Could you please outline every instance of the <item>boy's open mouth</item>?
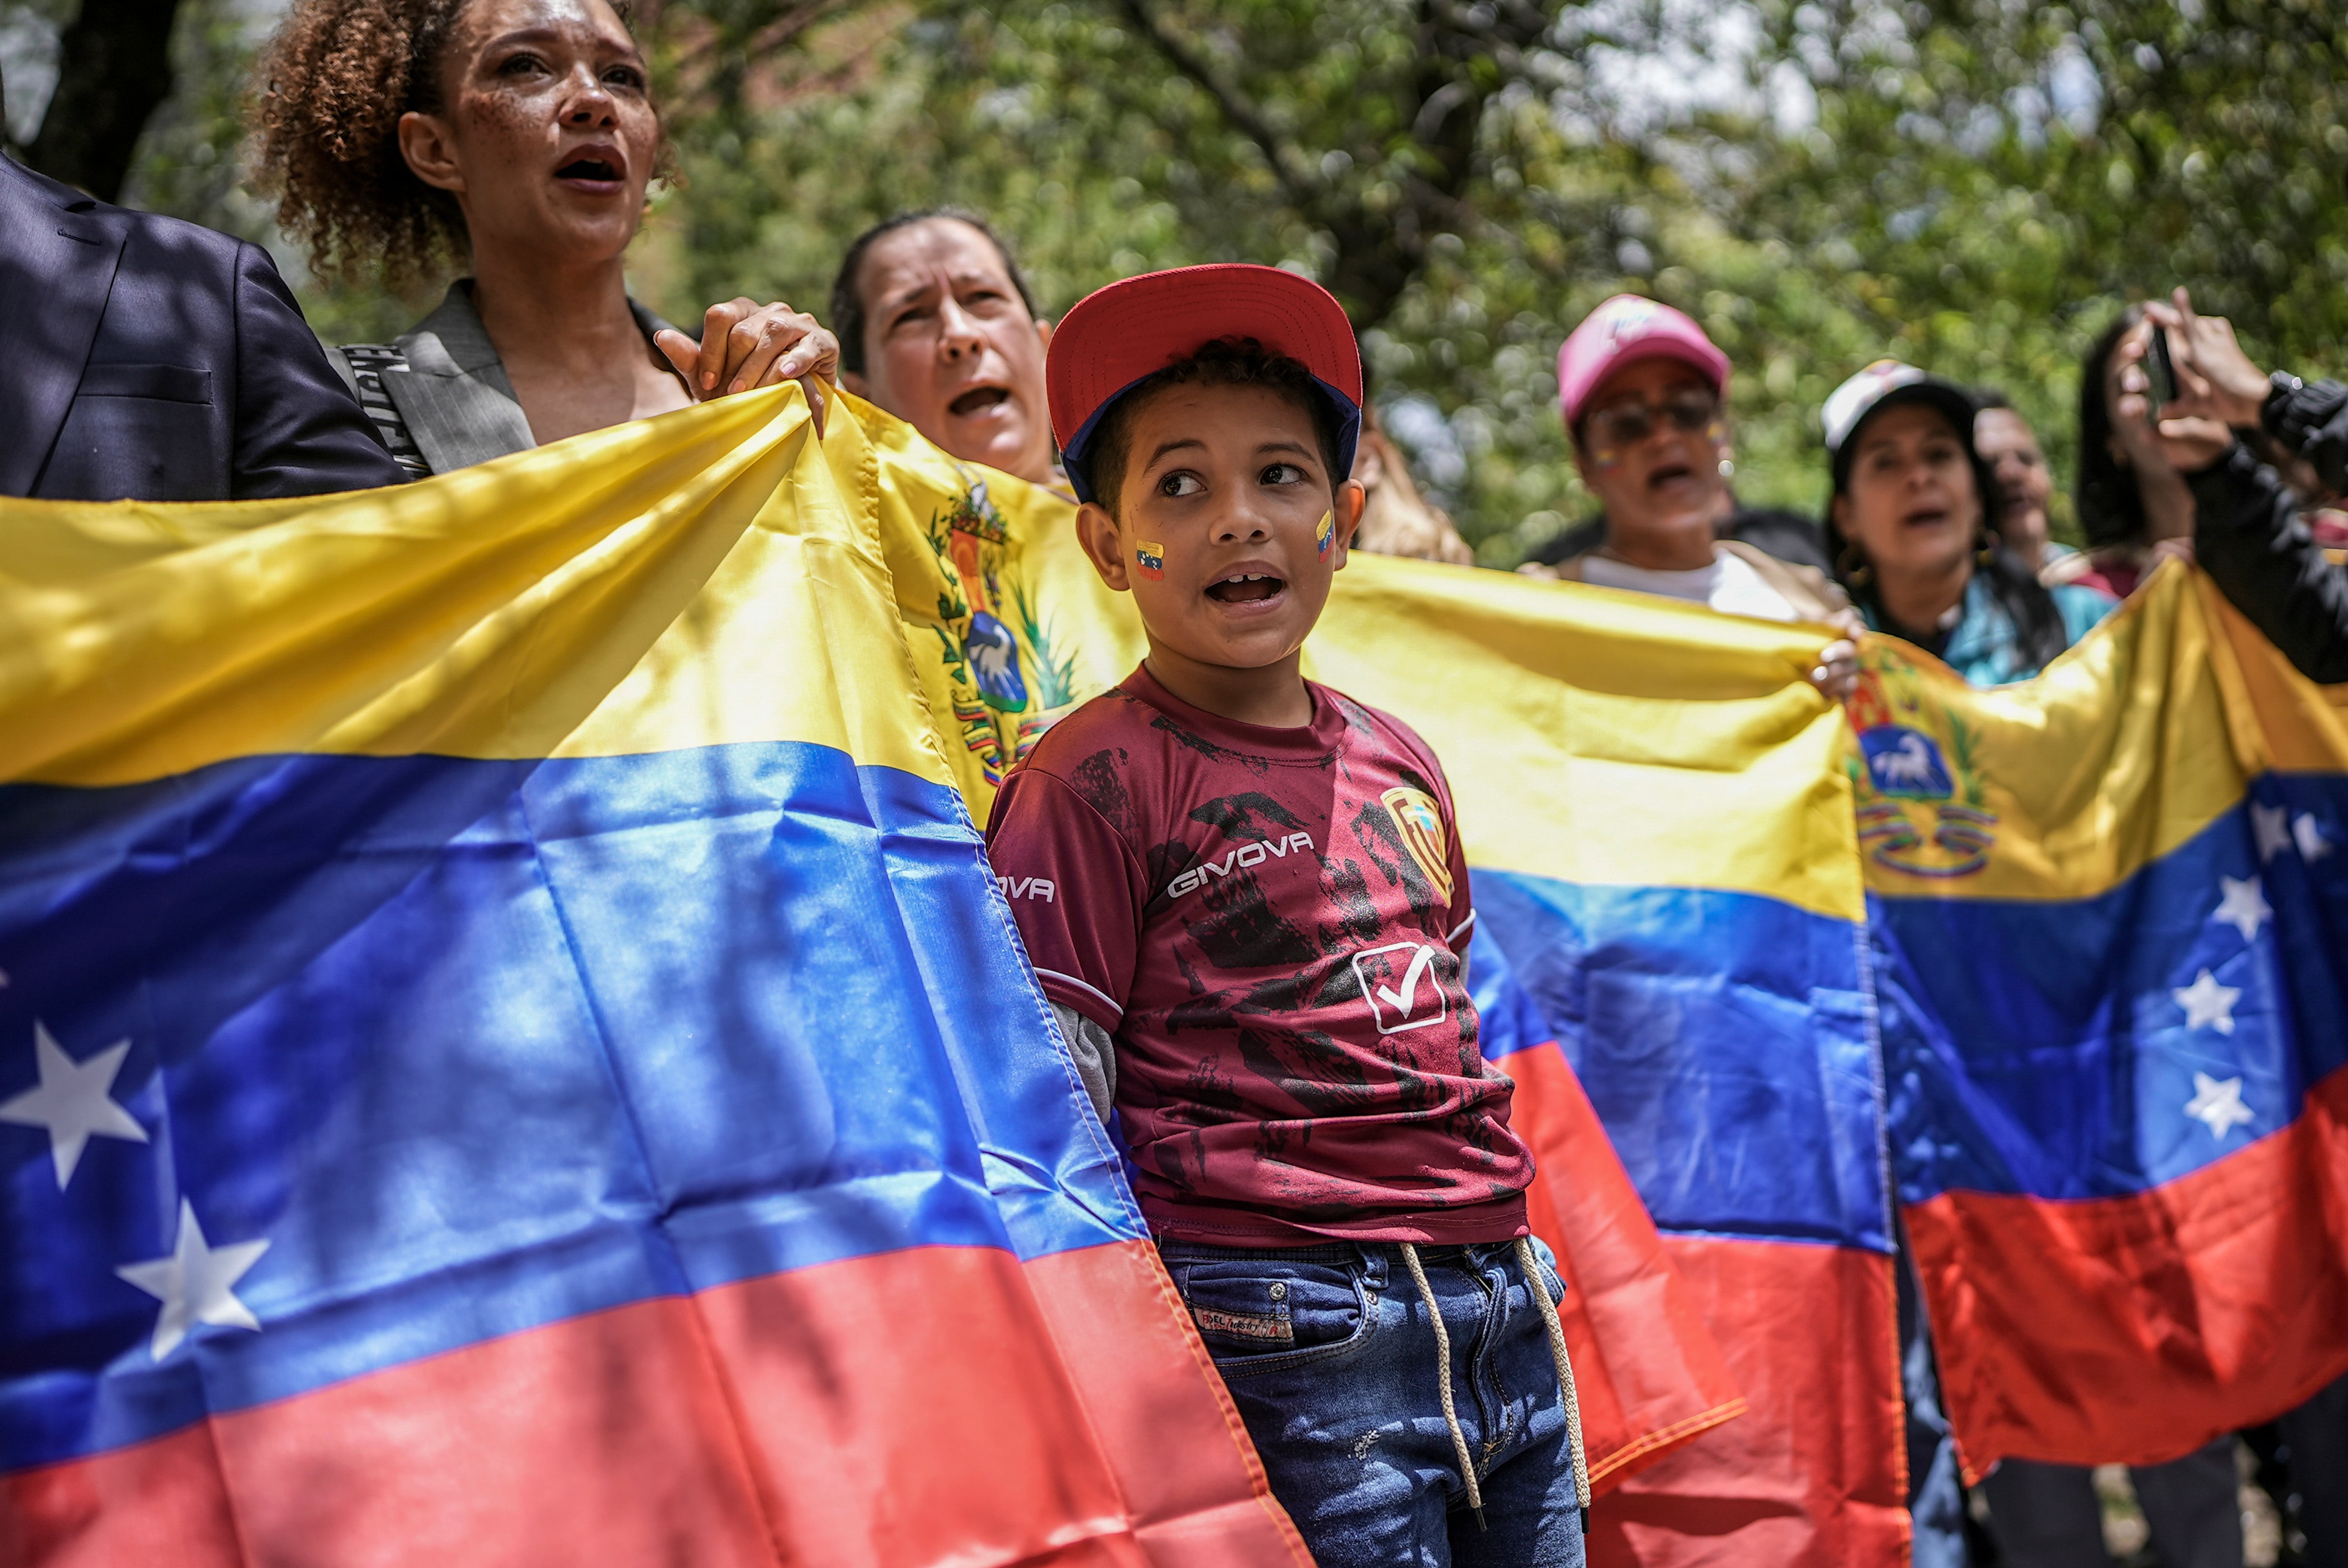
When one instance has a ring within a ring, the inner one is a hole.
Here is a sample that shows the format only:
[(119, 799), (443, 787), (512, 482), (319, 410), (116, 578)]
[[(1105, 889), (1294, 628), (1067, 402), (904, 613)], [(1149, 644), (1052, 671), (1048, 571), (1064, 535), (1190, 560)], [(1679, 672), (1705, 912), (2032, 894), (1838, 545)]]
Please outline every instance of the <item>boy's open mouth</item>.
[(1259, 602), (1274, 597), (1285, 589), (1284, 579), (1272, 576), (1252, 573), (1236, 573), (1209, 585), (1205, 590), (1208, 596), (1220, 602), (1231, 604)]

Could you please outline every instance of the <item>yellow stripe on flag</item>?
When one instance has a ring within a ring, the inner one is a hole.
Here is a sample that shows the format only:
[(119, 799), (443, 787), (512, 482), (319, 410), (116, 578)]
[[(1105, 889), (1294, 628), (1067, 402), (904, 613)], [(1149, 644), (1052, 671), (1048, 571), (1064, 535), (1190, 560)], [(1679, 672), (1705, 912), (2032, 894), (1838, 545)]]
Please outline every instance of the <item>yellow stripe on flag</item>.
[(1435, 749), (1450, 779), (1469, 863), (1593, 886), (1700, 887), (1758, 894), (1837, 918), (1861, 919), (1864, 896), (1850, 856), (1850, 788), (1835, 765), (1842, 746), (1841, 718), (1805, 678), (1832, 631), (1715, 614), (1656, 597), (1354, 553), (1307, 650), (1308, 674), (1413, 724)]
[[(2208, 578), (2171, 562), (2035, 682), (1976, 691), (1930, 657), (1893, 639), (1869, 639), (1853, 720), (1861, 732), (1847, 763), (1856, 791), (1867, 884), (1884, 895), (2045, 901), (2095, 898), (2195, 837), (2243, 800), (2250, 778), (2271, 767), (2335, 771), (2348, 765), (2347, 692), (2311, 687), (2220, 597)], [(1877, 752), (1899, 753), (1887, 764), (1860, 754), (1870, 735)]]
[(875, 457), (856, 420), (839, 417), (818, 444), (799, 390), (788, 385), (581, 436), (409, 487), (328, 497), (230, 505), (94, 505), (0, 501), (0, 619), (19, 632), (0, 648), (0, 778), (98, 786), (158, 778), (241, 755), (295, 752), (516, 758), (638, 753), (732, 742), (809, 741), (943, 783), (948, 774), (919, 720), (913, 673), (893, 623), (870, 482)]

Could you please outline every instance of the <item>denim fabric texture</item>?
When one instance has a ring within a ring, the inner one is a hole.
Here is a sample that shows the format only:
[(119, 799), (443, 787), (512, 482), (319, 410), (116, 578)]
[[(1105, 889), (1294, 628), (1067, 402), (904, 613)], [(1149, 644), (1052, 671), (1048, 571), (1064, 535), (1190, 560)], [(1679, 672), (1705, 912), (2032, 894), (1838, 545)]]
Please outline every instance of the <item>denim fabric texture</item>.
[[(1264, 1460), (1272, 1487), (1323, 1568), (1581, 1568), (1585, 1562), (1560, 1388), (1541, 1316), (1509, 1243), (1418, 1249), (1449, 1336), (1454, 1401), (1482, 1491), (1482, 1526), (1472, 1514), (1438, 1393), (1438, 1348), (1428, 1314), (1396, 1245), (1373, 1243), (1268, 1250), (1164, 1242), (1160, 1253)], [(1536, 1242), (1552, 1302), (1564, 1296), (1550, 1253)]]

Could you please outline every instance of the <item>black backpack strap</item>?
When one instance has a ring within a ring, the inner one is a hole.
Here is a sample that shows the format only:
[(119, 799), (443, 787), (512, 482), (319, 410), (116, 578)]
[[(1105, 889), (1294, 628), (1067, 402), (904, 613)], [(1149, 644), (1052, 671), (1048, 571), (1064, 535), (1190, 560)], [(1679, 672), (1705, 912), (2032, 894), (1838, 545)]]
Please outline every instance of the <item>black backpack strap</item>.
[(337, 350), (348, 365), (362, 406), (396, 462), (414, 478), (428, 477), (432, 471), (417, 446), (403, 415), (385, 386), (385, 374), (407, 374), (408, 365), (405, 351), (396, 344), (344, 344)]

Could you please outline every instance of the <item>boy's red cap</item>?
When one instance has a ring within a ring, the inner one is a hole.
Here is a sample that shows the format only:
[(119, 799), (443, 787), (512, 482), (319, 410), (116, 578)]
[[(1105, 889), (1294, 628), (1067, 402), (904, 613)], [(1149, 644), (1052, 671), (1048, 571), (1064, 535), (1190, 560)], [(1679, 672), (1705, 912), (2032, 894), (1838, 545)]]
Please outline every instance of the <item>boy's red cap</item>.
[(1338, 482), (1348, 477), (1359, 433), (1363, 391), (1359, 350), (1350, 323), (1335, 299), (1310, 279), (1280, 269), (1248, 264), (1216, 264), (1177, 269), (1136, 276), (1101, 288), (1074, 306), (1054, 329), (1046, 362), (1047, 395), (1054, 428), (1071, 483), (1081, 499), (1094, 501), (1086, 459), (1091, 436), (1108, 408), (1135, 384), (1218, 339), (1253, 339), (1269, 352), (1298, 360), (1314, 375), (1340, 419)]

